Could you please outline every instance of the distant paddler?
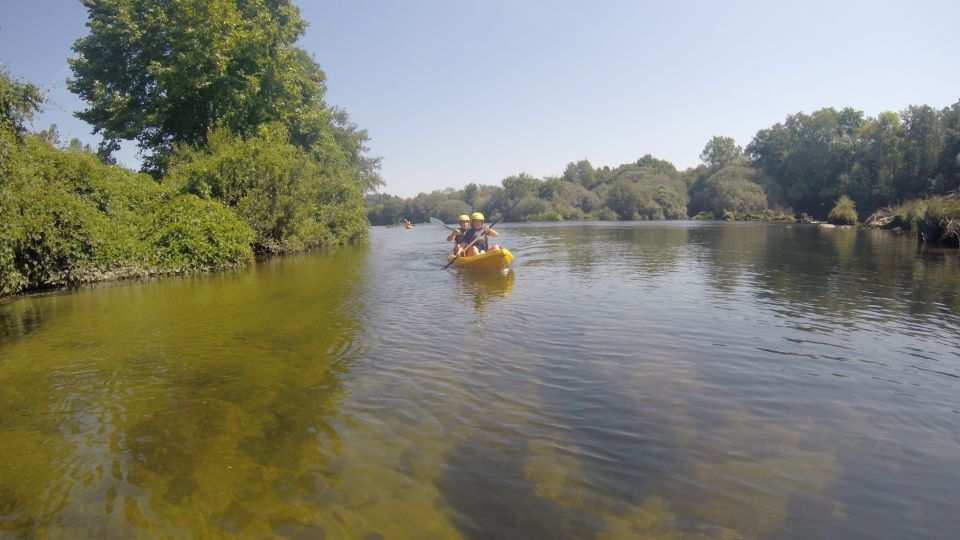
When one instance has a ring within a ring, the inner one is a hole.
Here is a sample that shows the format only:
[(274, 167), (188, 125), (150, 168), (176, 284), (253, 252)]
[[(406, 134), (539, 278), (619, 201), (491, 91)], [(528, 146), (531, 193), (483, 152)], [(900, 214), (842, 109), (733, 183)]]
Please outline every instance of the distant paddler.
[(404, 224), (406, 229), (412, 229), (413, 227), (414, 226), (412, 222), (405, 218), (403, 218)]
[[(479, 212), (474, 212), (471, 216), (471, 228), (466, 231), (462, 236), (460, 242), (462, 246), (470, 246), (464, 252), (462, 247), (458, 251), (459, 257), (468, 257), (478, 255), (486, 252), (489, 248), (487, 238), (489, 236), (497, 237), (498, 233), (491, 228), (484, 226), (484, 215)], [(493, 245), (494, 250), (499, 249), (499, 245)]]

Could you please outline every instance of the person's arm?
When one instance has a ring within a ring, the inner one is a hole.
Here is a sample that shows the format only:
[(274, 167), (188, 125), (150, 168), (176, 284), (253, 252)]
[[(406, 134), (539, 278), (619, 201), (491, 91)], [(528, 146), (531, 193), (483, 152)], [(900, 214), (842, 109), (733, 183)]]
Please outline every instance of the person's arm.
[(448, 236), (447, 241), (455, 240), (454, 239), (460, 234), (459, 231), (454, 231)]
[(487, 235), (495, 237), (498, 236), (498, 233), (494, 230), (488, 227), (487, 226), (486, 231)]

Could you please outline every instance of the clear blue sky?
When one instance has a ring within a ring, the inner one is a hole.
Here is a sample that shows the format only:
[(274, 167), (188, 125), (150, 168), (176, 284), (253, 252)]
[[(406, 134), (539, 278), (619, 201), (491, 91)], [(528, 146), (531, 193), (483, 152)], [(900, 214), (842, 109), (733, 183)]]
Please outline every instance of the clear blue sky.
[[(960, 1), (655, 2), (629, 1), (429, 1), (347, 0), (299, 3), (303, 17), (311, 23), (300, 45), (312, 52), (328, 76), (327, 102), (345, 108), (356, 122), (370, 131), (372, 153), (382, 156), (386, 192), (403, 195), (469, 183), (497, 184), (505, 176), (524, 171), (537, 176), (560, 174), (567, 162), (587, 158), (596, 165), (617, 165), (650, 153), (684, 168), (698, 163), (700, 150), (713, 134), (729, 135), (745, 146), (757, 130), (783, 120), (787, 114), (830, 106), (853, 106), (872, 116), (883, 110), (899, 111), (911, 104), (927, 104), (940, 108), (960, 100)], [(33, 124), (38, 130), (56, 122), (65, 137), (77, 136), (94, 143), (89, 127), (71, 117), (84, 104), (64, 89), (70, 44), (85, 31), (85, 9), (72, 0), (0, 0), (0, 60), (13, 75), (43, 86), (51, 99), (46, 112)], [(120, 161), (137, 167), (134, 149), (126, 148)]]

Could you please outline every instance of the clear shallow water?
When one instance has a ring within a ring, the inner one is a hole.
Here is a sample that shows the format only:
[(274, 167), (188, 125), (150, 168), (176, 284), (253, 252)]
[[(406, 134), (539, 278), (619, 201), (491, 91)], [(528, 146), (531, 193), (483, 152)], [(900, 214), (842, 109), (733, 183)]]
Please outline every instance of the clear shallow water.
[(670, 223), (503, 225), (500, 240), (517, 253), (517, 267), (506, 276), (442, 271), (445, 232), (423, 224), (413, 230), (374, 228), (369, 245), (330, 254), (283, 258), (234, 273), (107, 285), (6, 301), (0, 311), (0, 536), (221, 536), (325, 538), (838, 538), (944, 538), (960, 530), (957, 487), (960, 483), (960, 268), (955, 254), (917, 252), (912, 240), (878, 232), (779, 225)]

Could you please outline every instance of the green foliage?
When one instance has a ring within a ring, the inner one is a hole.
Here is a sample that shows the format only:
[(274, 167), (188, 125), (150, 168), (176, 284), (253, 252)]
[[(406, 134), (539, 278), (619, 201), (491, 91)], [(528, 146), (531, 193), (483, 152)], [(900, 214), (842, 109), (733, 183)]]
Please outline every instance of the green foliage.
[(706, 211), (701, 211), (691, 218), (693, 220), (700, 220), (707, 221), (716, 219), (716, 216), (712, 212)]
[(540, 179), (521, 174), (503, 180), (503, 187), (471, 185), (460, 191), (449, 189), (406, 199), (379, 196), (368, 199), (368, 211), (373, 224), (392, 223), (399, 214), (425, 219), (428, 210), (448, 199), (457, 199), (490, 215), (505, 211), (512, 199), (525, 198), (507, 218), (512, 220), (567, 219), (684, 219), (690, 215), (787, 222), (794, 221), (793, 207), (812, 218), (824, 219), (837, 198), (847, 193), (857, 207), (878, 208), (894, 201), (960, 189), (960, 102), (940, 111), (927, 107), (910, 107), (900, 114), (885, 112), (872, 119), (851, 108), (822, 110), (788, 116), (784, 122), (758, 132), (745, 151), (730, 137), (715, 136), (706, 145), (701, 155), (704, 164), (680, 172), (670, 163), (647, 154), (636, 161), (615, 167), (595, 167), (587, 160), (568, 163), (561, 176)]
[(819, 217), (825, 216), (834, 199), (847, 192), (860, 208), (877, 208), (898, 200), (924, 198), (934, 194), (944, 194), (960, 186), (960, 102), (940, 111), (928, 106), (911, 106), (900, 113), (884, 112), (873, 118), (864, 118), (861, 112), (850, 109), (822, 109), (809, 115), (802, 113), (789, 116), (786, 121), (757, 133), (747, 150), (755, 166), (769, 178), (768, 195), (778, 204), (785, 204)]
[(0, 68), (0, 128), (7, 130), (12, 130), (13, 134), (18, 137), (25, 133), (25, 123), (31, 120), (43, 101), (43, 97), (38, 88), (30, 83), (13, 80), (4, 69)]
[(539, 192), (539, 188), (541, 187), (542, 181), (525, 173), (520, 174), (503, 179), (501, 183), (508, 199), (514, 201), (519, 200), (527, 196)]
[(919, 241), (931, 244), (939, 244), (952, 247), (960, 247), (960, 198), (955, 193), (950, 195), (941, 197), (934, 197), (909, 201), (892, 209), (893, 224), (900, 224), (917, 232)]
[(784, 203), (798, 209), (815, 215), (824, 216), (833, 200), (841, 194), (841, 176), (847, 169), (855, 150), (856, 131), (864, 124), (863, 113), (849, 108), (838, 111), (832, 108), (825, 108), (808, 115), (803, 113), (789, 116), (785, 122), (759, 132), (747, 148), (748, 154), (753, 157), (756, 167), (781, 185), (784, 195)]
[(274, 253), (296, 251), (351, 242), (365, 235), (367, 224), (362, 205), (359, 186), (330, 177), (322, 164), (305, 151), (289, 143), (285, 129), (279, 124), (261, 126), (256, 135), (245, 137), (233, 135), (225, 129), (211, 131), (206, 149), (197, 149), (181, 146), (172, 157), (170, 170), (163, 183), (170, 189), (220, 201), (235, 212), (255, 233), (255, 245), (259, 251)]
[(846, 195), (842, 195), (831, 210), (828, 216), (828, 222), (833, 224), (842, 225), (855, 225), (857, 222), (857, 216), (854, 201)]
[(237, 218), (219, 203), (205, 203), (215, 208), (189, 207), (181, 213), (196, 225), (161, 237), (156, 236), (164, 229), (164, 220), (174, 218), (182, 197), (173, 198), (147, 175), (137, 174), (117, 166), (103, 164), (90, 152), (73, 152), (52, 147), (45, 139), (28, 135), (13, 149), (18, 166), (15, 173), (0, 182), (0, 211), (4, 217), (0, 222), (0, 295), (12, 294), (29, 289), (149, 273), (177, 272), (199, 268), (218, 268), (242, 263), (250, 259), (249, 230)]
[(471, 214), (471, 207), (464, 202), (456, 199), (449, 199), (438, 204), (434, 209), (434, 216), (446, 223), (456, 223), (459, 216), (463, 214)]
[(268, 121), (294, 116), (305, 99), (320, 99), (323, 91), (323, 72), (306, 68), (292, 46), (305, 27), (297, 9), (288, 1), (271, 2), (253, 1), (240, 3), (228, 0), (188, 0), (180, 2), (159, 2), (147, 0), (84, 0), (89, 13), (89, 33), (75, 42), (73, 49), (79, 55), (69, 61), (75, 78), (68, 82), (72, 90), (91, 105), (76, 116), (92, 124), (105, 137), (104, 150), (113, 150), (119, 140), (136, 139), (142, 150), (165, 154), (176, 143), (201, 144), (212, 125), (221, 122), (238, 132)]
[(714, 170), (718, 170), (728, 166), (744, 165), (746, 162), (742, 147), (738, 146), (733, 138), (722, 136), (714, 136), (706, 145), (700, 155), (700, 158), (707, 167)]
[(719, 170), (704, 179), (696, 181), (691, 188), (690, 209), (699, 212), (705, 211), (715, 215), (721, 215), (726, 209), (738, 213), (758, 213), (767, 208), (767, 199), (763, 187), (758, 181), (759, 173), (753, 169), (740, 166), (730, 165)]
[(149, 261), (152, 266), (175, 272), (198, 269), (203, 270), (219, 269), (250, 261), (252, 257), (250, 245), (254, 238), (252, 231), (229, 210), (221, 204), (191, 195), (183, 195), (159, 202), (147, 218), (144, 239)]
[(360, 194), (383, 184), (378, 172), (380, 159), (366, 157), (367, 132), (352, 124), (345, 112), (325, 105), (325, 75), (309, 54), (294, 45), (307, 26), (291, 0), (186, 0), (168, 3), (155, 0), (83, 0), (89, 14), (89, 34), (77, 40), (72, 48), (79, 55), (69, 61), (75, 78), (69, 81), (70, 89), (88, 102), (90, 106), (77, 114), (105, 137), (99, 153), (107, 160), (122, 140), (135, 140), (145, 156), (145, 168), (160, 179), (178, 145), (203, 147), (214, 127), (244, 136), (255, 136), (262, 125), (280, 123), (286, 128), (290, 143), (313, 155), (328, 175), (358, 186)]
[(566, 182), (578, 184), (587, 189), (592, 189), (598, 182), (598, 176), (591, 163), (587, 160), (582, 160), (575, 163), (572, 162), (568, 164), (562, 176), (562, 180)]
[[(0, 189), (4, 189), (4, 183), (9, 181), (10, 177), (20, 168), (18, 146), (25, 131), (24, 123), (32, 119), (34, 112), (38, 110), (42, 101), (42, 96), (37, 88), (31, 84), (14, 80), (9, 76), (5, 70), (0, 69)], [(8, 214), (0, 214), (1, 217)]]

